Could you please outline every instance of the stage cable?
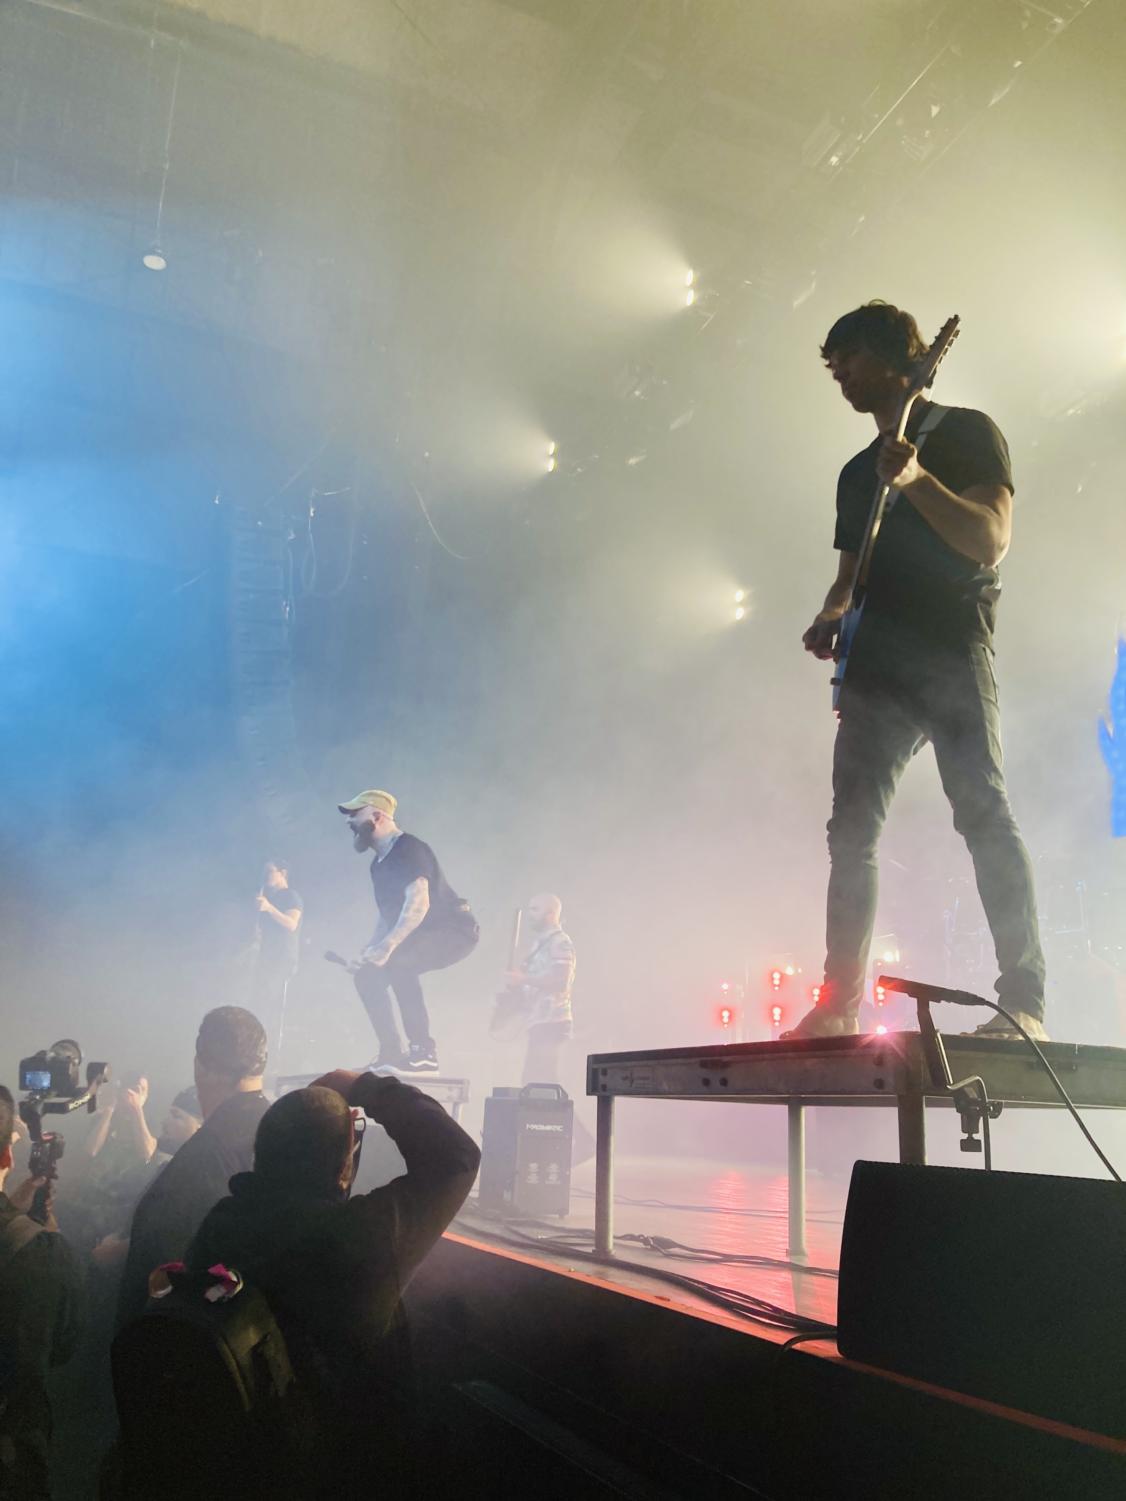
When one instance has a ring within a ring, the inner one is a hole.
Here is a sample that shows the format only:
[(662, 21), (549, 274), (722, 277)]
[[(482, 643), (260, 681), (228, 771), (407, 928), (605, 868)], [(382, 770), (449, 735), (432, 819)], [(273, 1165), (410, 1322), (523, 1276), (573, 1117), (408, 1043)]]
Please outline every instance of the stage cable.
[[(536, 1236), (523, 1231), (517, 1225), (505, 1222), (509, 1234), (497, 1233), (491, 1226), (488, 1231), (491, 1240), (520, 1249), (536, 1248), (593, 1264), (617, 1269), (651, 1277), (687, 1291), (736, 1316), (777, 1329), (786, 1329), (815, 1338), (834, 1338), (836, 1326), (799, 1314), (739, 1290), (666, 1269), (598, 1253), (549, 1236)], [(480, 1235), (480, 1228), (467, 1223), (463, 1229)]]
[(1063, 1103), (1091, 1147), (1113, 1179), (1120, 1184), (1124, 1181), (1096, 1141), (1080, 1115), (1050, 1063), (1037, 1043), (1009, 1011), (998, 1003), (978, 996), (978, 1001), (1002, 1015), (1021, 1036), (1032, 1050), (1053, 1084)]

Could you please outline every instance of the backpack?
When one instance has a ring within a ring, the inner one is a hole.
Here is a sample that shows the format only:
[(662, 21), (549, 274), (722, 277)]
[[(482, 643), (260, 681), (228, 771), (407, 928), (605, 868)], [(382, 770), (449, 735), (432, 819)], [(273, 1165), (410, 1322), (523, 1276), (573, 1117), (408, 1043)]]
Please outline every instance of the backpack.
[[(313, 1461), (318, 1430), (312, 1408), (295, 1377), (284, 1337), (263, 1294), (222, 1266), (197, 1275), (175, 1266), (165, 1269), (172, 1287), (117, 1333), (111, 1351), (113, 1384), (120, 1426), (117, 1466), (123, 1497), (201, 1499), (221, 1495), (311, 1494), (315, 1484)], [(301, 1477), (313, 1483), (303, 1489)]]

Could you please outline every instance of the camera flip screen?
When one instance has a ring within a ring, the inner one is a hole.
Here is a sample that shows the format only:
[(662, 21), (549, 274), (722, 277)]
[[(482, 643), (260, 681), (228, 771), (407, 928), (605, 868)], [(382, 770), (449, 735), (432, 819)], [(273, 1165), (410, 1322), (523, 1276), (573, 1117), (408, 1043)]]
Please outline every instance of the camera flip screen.
[(21, 1089), (37, 1091), (51, 1089), (51, 1073), (49, 1069), (43, 1070), (29, 1069), (24, 1071), (21, 1081)]

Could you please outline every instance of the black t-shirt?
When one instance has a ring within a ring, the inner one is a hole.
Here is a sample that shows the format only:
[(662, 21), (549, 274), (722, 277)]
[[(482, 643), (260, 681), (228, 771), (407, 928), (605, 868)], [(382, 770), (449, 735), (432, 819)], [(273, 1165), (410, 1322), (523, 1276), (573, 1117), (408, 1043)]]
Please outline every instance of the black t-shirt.
[[(268, 962), (284, 962), (295, 968), (299, 957), (300, 927), (290, 932), (269, 914), (261, 912), (258, 923), (261, 941), (261, 957)], [(303, 911), (303, 901), (299, 893), (290, 887), (274, 888), (262, 887), (263, 893), (273, 906), (287, 915), (294, 911)]]
[(270, 1106), (261, 1093), (239, 1092), (220, 1104), (163, 1168), (139, 1200), (131, 1222), (129, 1250), (119, 1290), (118, 1325), (142, 1311), (147, 1301), (149, 1273), (160, 1264), (181, 1259), (209, 1209), (225, 1194), (232, 1175), (252, 1168), (255, 1137), (260, 1120)]
[[(853, 648), (854, 658), (865, 654), (864, 641), (891, 625), (902, 644), (956, 648), (977, 641), (991, 643), (1001, 583), (996, 569), (979, 564), (950, 547), (905, 497), (900, 496), (884, 519), (874, 550), (868, 580), (864, 617)], [(975, 485), (1013, 485), (1007, 441), (985, 413), (965, 408), (949, 408), (939, 424), (925, 436), (920, 459), (922, 466), (956, 495)], [(842, 551), (859, 552), (878, 481), (875, 458), (882, 440), (879, 436), (844, 466), (838, 480), (835, 547)], [(913, 439), (932, 405), (919, 400), (912, 413), (907, 436)]]
[(373, 859), (371, 870), (372, 886), (384, 931), (394, 926), (402, 909), (406, 888), (419, 877), (426, 878), (429, 888), (429, 909), (420, 927), (433, 928), (450, 925), (466, 920), (468, 906), (449, 885), (433, 851), (425, 842), (408, 833), (402, 833), (383, 860)]

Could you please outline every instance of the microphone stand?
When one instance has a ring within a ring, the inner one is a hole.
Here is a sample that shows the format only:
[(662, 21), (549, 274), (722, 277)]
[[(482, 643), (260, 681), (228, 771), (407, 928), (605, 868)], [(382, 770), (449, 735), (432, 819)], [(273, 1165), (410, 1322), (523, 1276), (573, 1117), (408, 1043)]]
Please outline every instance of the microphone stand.
[(952, 1100), (960, 1118), (963, 1135), (959, 1149), (965, 1153), (982, 1153), (984, 1144), (984, 1170), (992, 1170), (991, 1144), (989, 1123), (1001, 1114), (1003, 1103), (989, 1101), (986, 1085), (979, 1075), (954, 1082), (943, 1040), (935, 1025), (930, 1009), (932, 1001), (957, 999), (956, 1004), (988, 1004), (964, 991), (944, 992), (942, 988), (895, 976), (880, 976), (879, 983), (886, 988), (905, 993), (915, 999), (922, 1046), (933, 1084), (944, 1091)]

